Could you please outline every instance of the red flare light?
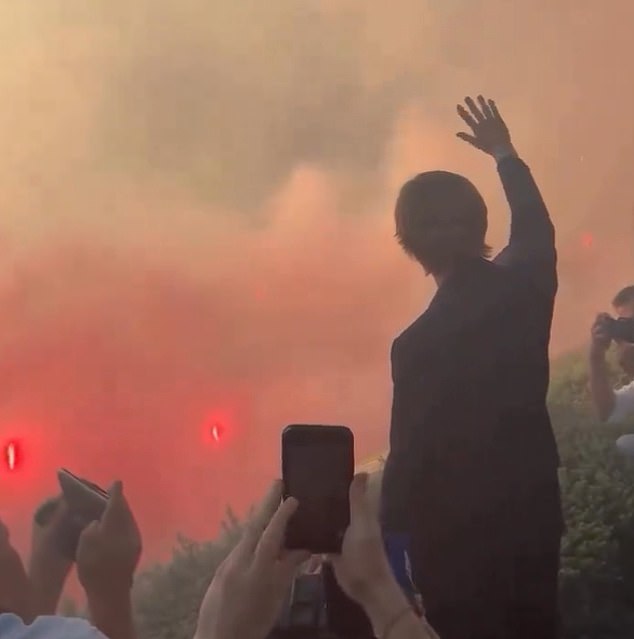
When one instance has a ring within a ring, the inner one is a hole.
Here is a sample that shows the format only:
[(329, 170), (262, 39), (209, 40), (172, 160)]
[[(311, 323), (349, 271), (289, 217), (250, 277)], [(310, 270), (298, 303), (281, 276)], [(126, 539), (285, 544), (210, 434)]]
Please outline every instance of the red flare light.
[(211, 426), (210, 432), (212, 439), (217, 443), (219, 443), (221, 439), (224, 432), (223, 426), (220, 423), (216, 422)]
[(4, 463), (6, 467), (10, 472), (14, 472), (18, 468), (20, 460), (20, 452), (18, 444), (14, 441), (11, 441), (5, 444), (3, 452)]

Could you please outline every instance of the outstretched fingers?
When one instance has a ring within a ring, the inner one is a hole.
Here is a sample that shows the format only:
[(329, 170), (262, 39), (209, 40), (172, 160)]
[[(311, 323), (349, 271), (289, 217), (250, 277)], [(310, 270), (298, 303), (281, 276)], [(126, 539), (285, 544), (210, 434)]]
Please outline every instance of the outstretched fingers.
[(485, 116), (478, 106), (476, 104), (474, 100), (470, 97), (465, 97), (465, 103), (469, 109), (470, 112), (474, 119), (479, 123), (483, 122), (485, 120)]
[(470, 113), (465, 109), (463, 105), (459, 104), (457, 107), (457, 112), (458, 114), (468, 127), (474, 130), (478, 127), (478, 123)]
[(488, 99), (488, 104), (494, 117), (502, 122), (504, 122), (504, 121), (498, 110), (497, 106), (494, 100), (490, 99), (489, 101)]
[(490, 119), (494, 117), (493, 112), (489, 103), (493, 101), (486, 102), (488, 101), (480, 94), (477, 99), (480, 109), (483, 114), (485, 118)]

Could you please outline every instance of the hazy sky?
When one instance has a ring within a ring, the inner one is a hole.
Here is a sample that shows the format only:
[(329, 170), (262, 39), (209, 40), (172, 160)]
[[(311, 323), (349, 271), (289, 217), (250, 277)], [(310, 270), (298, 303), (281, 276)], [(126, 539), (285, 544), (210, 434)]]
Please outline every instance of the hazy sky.
[[(399, 183), (417, 171), (439, 167), (464, 172), (481, 188), (490, 205), (490, 242), (501, 248), (506, 237), (508, 216), (492, 162), (456, 140), (455, 103), (469, 93), (485, 92), (498, 100), (521, 152), (538, 178), (558, 229), (561, 255), (561, 289), (553, 341), (553, 354), (582, 344), (594, 313), (605, 308), (615, 289), (634, 280), (632, 147), (634, 86), (622, 69), (634, 52), (630, 33), (634, 6), (629, 0), (612, 0), (609, 12), (596, 0), (477, 0), (204, 0), (40, 0), (33, 2), (0, 1), (0, 140), (0, 439), (23, 437), (24, 465), (10, 477), (0, 469), (0, 514), (20, 538), (37, 500), (55, 490), (54, 469), (62, 465), (102, 483), (122, 477), (144, 528), (149, 557), (169, 548), (176, 530), (195, 537), (212, 536), (227, 502), (242, 513), (279, 469), (279, 428), (292, 421), (346, 423), (356, 431), (359, 459), (385, 447), (390, 399), (388, 356), (391, 339), (424, 308), (432, 292), (431, 282), (401, 254), (392, 236), (392, 205)], [(205, 426), (216, 419), (226, 425), (226, 437), (218, 448), (207, 440)], [(592, 233), (592, 247), (582, 248), (585, 233)]]

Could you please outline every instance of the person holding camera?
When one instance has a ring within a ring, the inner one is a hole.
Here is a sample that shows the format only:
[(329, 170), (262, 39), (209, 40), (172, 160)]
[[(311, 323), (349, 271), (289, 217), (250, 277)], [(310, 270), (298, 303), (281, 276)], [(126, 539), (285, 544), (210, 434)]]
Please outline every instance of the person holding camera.
[[(606, 313), (599, 314), (592, 327), (589, 360), (590, 387), (592, 399), (598, 416), (604, 423), (619, 423), (634, 416), (634, 286), (628, 286), (620, 291), (613, 300), (612, 305), (617, 319)], [(619, 388), (614, 389), (607, 361), (608, 351), (613, 344), (615, 347), (618, 364), (625, 375), (630, 381)], [(616, 443), (623, 451), (634, 455), (634, 436), (625, 436)]]

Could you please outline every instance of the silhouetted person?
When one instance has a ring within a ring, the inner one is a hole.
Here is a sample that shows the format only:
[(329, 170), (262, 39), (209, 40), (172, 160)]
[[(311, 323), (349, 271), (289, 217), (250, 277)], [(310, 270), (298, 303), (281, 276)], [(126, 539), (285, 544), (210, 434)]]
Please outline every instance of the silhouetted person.
[(487, 208), (476, 188), (464, 177), (439, 170), (421, 174), (404, 184), (396, 204), (396, 235), (403, 249), (437, 280), (438, 290), (427, 310), (393, 342), (391, 357), (394, 388), (389, 453), (385, 468), (382, 492), (382, 520), (388, 546), (408, 544), (414, 579), (421, 593), (430, 622), (443, 639), (549, 639), (557, 636), (559, 623), (557, 587), (560, 544), (563, 527), (557, 471), (559, 459), (546, 405), (549, 376), (549, 340), (557, 284), (554, 230), (546, 207), (527, 166), (517, 157), (507, 128), (494, 103), (478, 97), (478, 105), (469, 98), (457, 111), (473, 133), (457, 136), (495, 159), (511, 210), (510, 244), (492, 261), (486, 244)]

